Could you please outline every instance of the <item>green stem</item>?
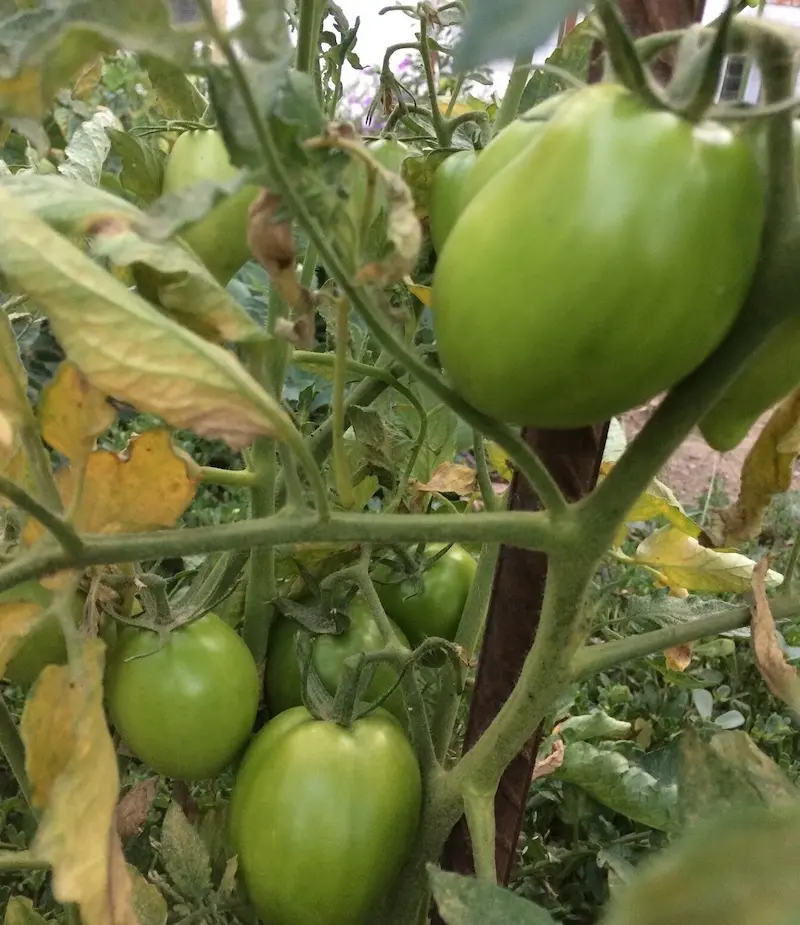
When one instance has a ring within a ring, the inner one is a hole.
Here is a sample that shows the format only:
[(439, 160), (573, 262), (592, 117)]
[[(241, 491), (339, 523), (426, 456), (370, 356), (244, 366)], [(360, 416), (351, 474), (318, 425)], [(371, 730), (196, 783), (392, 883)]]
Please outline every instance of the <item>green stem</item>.
[(295, 65), (298, 71), (305, 72), (310, 72), (317, 56), (318, 40), (326, 3), (319, 0), (299, 0), (298, 30)]
[(41, 438), (34, 419), (30, 421), (23, 423), (20, 429), (20, 438), (26, 452), (39, 492), (44, 503), (50, 510), (59, 512), (63, 511), (63, 503), (54, 478), (50, 460)]
[(0, 872), (49, 870), (50, 864), (42, 859), (34, 857), (27, 851), (2, 851), (0, 854)]
[(33, 809), (32, 793), (25, 766), (25, 750), (20, 734), (4, 698), (0, 695), (0, 748), (25, 800), (30, 808)]
[(13, 504), (33, 517), (53, 536), (66, 551), (73, 555), (80, 555), (83, 548), (83, 543), (70, 524), (29, 495), (26, 491), (6, 478), (0, 476), (0, 494), (9, 499)]
[(494, 796), (492, 792), (480, 792), (465, 788), (464, 797), (464, 809), (471, 841), (477, 879), (493, 883), (497, 882), (495, 847), (495, 817)]
[[(322, 261), (382, 347), (467, 422), (498, 443), (535, 490), (543, 505), (555, 515), (566, 511), (567, 505), (562, 493), (547, 468), (516, 431), (491, 419), (474, 408), (444, 382), (442, 378), (396, 336), (389, 322), (366, 289), (355, 285), (321, 227), (309, 212), (301, 196), (294, 187), (277, 149), (274, 139), (255, 102), (247, 80), (227, 35), (220, 29), (213, 16), (209, 0), (198, 0), (210, 33), (219, 46), (229, 65), (232, 78), (241, 96), (258, 140), (264, 162), (299, 222), (317, 248)], [(300, 459), (305, 468), (312, 464), (308, 474), (315, 479), (314, 486), (318, 491), (317, 506), (321, 517), (327, 516), (327, 497), (324, 493), (324, 481), (313, 463), (312, 456)], [(299, 449), (292, 443), (292, 449), (299, 453)]]
[[(614, 641), (585, 647), (577, 651), (572, 662), (571, 674), (574, 680), (581, 680), (611, 668), (623, 662), (642, 657), (708, 636), (714, 636), (733, 629), (748, 625), (751, 619), (750, 606), (742, 606), (707, 615), (684, 623)], [(800, 600), (789, 600), (776, 598), (771, 601), (771, 609), (775, 620), (779, 622), (800, 614)]]
[(438, 95), (431, 60), (431, 52), (428, 34), (428, 17), (423, 13), (420, 17), (420, 48), (428, 95), (430, 101), (434, 130), (440, 146), (444, 147), (449, 144), (450, 138), (445, 120), (439, 108)]
[(546, 512), (507, 511), (460, 517), (433, 517), (427, 514), (390, 514), (334, 513), (324, 522), (311, 513), (254, 519), (227, 524), (132, 534), (86, 536), (84, 550), (80, 557), (72, 557), (57, 547), (45, 545), (33, 552), (16, 558), (0, 568), (0, 592), (25, 580), (53, 573), (62, 569), (154, 559), (272, 545), (279, 547), (305, 543), (372, 543), (378, 545), (407, 545), (415, 543), (500, 543), (553, 553), (564, 550), (563, 525), (554, 523)]
[(476, 465), (478, 481), (485, 510), (490, 511), (500, 510), (500, 502), (494, 490), (489, 473), (488, 464), (483, 437), (479, 432), (473, 430), (473, 449)]
[(254, 473), (247, 469), (235, 470), (220, 469), (213, 467), (205, 466), (201, 468), (200, 477), (203, 482), (231, 488), (252, 488), (257, 482), (257, 478)]
[(533, 51), (521, 52), (516, 58), (506, 90), (494, 124), (493, 133), (497, 134), (516, 118), (520, 105), (523, 93), (528, 81)]
[(794, 576), (798, 560), (798, 556), (800, 556), (800, 529), (795, 536), (784, 573), (784, 581), (781, 588), (781, 594), (786, 595), (791, 593)]
[(336, 318), (336, 346), (333, 387), (332, 407), (333, 427), (333, 462), (335, 482), (340, 501), (344, 508), (352, 510), (355, 506), (355, 497), (344, 438), (345, 424), (344, 402), (349, 346), (349, 328), (348, 324), (349, 306), (346, 299), (339, 299), (337, 303)]
[[(498, 544), (482, 547), (477, 570), (462, 615), (454, 642), (461, 647), (470, 661), (478, 650), (493, 585), (493, 581), (500, 548)], [(433, 734), (436, 754), (439, 761), (444, 762), (452, 740), (461, 694), (460, 690), (462, 678), (456, 677), (452, 665), (438, 700), (433, 720)]]

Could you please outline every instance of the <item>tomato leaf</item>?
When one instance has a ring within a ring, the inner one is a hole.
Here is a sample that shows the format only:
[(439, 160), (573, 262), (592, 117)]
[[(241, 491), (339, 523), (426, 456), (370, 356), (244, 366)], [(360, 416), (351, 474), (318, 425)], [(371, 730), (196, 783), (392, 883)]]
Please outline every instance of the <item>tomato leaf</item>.
[(164, 117), (168, 120), (178, 120), (195, 121), (200, 119), (207, 105), (206, 101), (202, 95), (179, 67), (161, 58), (146, 54), (141, 54), (140, 61), (147, 73)]
[(141, 137), (112, 127), (108, 131), (112, 153), (120, 159), (122, 166), (119, 179), (124, 190), (133, 194), (140, 203), (147, 204), (158, 198), (161, 192), (165, 155), (155, 142), (152, 136)]
[[(584, 19), (570, 30), (556, 50), (546, 59), (546, 63), (560, 68), (572, 74), (577, 78), (583, 80), (587, 79), (592, 45), (594, 40), (588, 19)], [(559, 92), (568, 88), (567, 82), (551, 72), (536, 69), (526, 85), (520, 101), (519, 112), (523, 112)]]
[(593, 739), (625, 739), (631, 737), (632, 723), (617, 720), (602, 711), (598, 710), (589, 714), (571, 717), (560, 723), (553, 730), (553, 734), (557, 734), (568, 743)]
[(439, 869), (430, 863), (427, 868), (432, 889), (439, 913), (446, 925), (556, 925), (555, 921), (546, 910), (498, 885), (487, 883)]
[(111, 141), (108, 134), (108, 129), (119, 126), (119, 121), (110, 111), (99, 110), (77, 128), (70, 139), (65, 150), (66, 160), (57, 167), (62, 176), (79, 181), (91, 186), (96, 186), (100, 183), (103, 165), (111, 149)]
[(527, 0), (470, 0), (461, 39), (456, 48), (454, 64), (457, 71), (469, 70), (503, 58), (513, 58), (520, 52), (538, 47), (549, 38), (563, 20), (582, 6), (581, 0), (542, 0), (532, 3)]
[(2, 925), (45, 925), (46, 920), (34, 909), (32, 901), (29, 898), (21, 896), (14, 896), (8, 899)]
[(800, 860), (800, 803), (794, 803), (774, 810), (752, 809), (736, 812), (716, 813), (712, 820), (694, 827), (651, 861), (613, 898), (602, 925), (673, 925), (678, 922), (708, 925), (784, 925), (795, 920), (800, 898), (800, 879), (796, 875)]
[(613, 747), (603, 748), (596, 747), (586, 742), (576, 742), (566, 746), (562, 765), (555, 773), (555, 777), (577, 785), (608, 807), (650, 827), (665, 831), (672, 831), (676, 826), (676, 808), (677, 788), (673, 785), (666, 785)]
[(779, 766), (760, 750), (747, 733), (740, 731), (726, 731), (717, 733), (706, 742), (691, 726), (681, 736), (681, 759), (678, 788), (679, 800), (678, 806), (682, 822), (692, 824), (706, 817), (718, 816), (748, 805), (758, 808), (790, 804), (800, 798), (800, 791)]
[(127, 868), (132, 884), (132, 903), (139, 925), (165, 925), (167, 919), (168, 911), (166, 902), (156, 885), (146, 880), (133, 865), (128, 864)]
[(165, 868), (173, 884), (186, 898), (198, 901), (202, 900), (211, 889), (210, 859), (206, 848), (199, 834), (187, 819), (183, 811), (177, 803), (172, 800), (165, 814), (162, 826), (161, 849)]

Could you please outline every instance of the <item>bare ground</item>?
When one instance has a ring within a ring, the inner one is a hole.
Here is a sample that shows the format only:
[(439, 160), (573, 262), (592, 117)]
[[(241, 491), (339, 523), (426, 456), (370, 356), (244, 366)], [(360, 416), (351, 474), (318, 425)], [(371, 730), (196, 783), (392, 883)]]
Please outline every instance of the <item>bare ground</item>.
[[(734, 500), (738, 496), (739, 475), (743, 461), (769, 417), (768, 412), (755, 425), (746, 439), (738, 447), (726, 454), (720, 454), (709, 447), (697, 431), (693, 432), (669, 461), (658, 477), (669, 486), (683, 503), (692, 505), (707, 494), (712, 483), (719, 487), (724, 487), (730, 499)], [(640, 430), (658, 405), (660, 398), (656, 398), (647, 404), (624, 415), (621, 420), (629, 440)], [(793, 487), (800, 490), (800, 466), (796, 466)]]

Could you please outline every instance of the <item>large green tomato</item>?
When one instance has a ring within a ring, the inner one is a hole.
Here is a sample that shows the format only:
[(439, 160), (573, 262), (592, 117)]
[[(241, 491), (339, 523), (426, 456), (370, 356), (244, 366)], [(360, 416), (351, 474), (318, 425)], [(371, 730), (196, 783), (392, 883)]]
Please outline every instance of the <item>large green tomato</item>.
[[(56, 613), (49, 613), (41, 619), (22, 640), (17, 650), (7, 666), (3, 675), (5, 679), (26, 688), (30, 687), (47, 664), (65, 664), (67, 660), (66, 644)], [(19, 602), (37, 603), (43, 609), (49, 607), (52, 601), (52, 592), (34, 580), (29, 580), (0, 593), (0, 604)], [(85, 595), (78, 592), (74, 602), (74, 616), (77, 623), (82, 619)]]
[(450, 155), (436, 168), (431, 185), (428, 205), (430, 234), (435, 251), (440, 253), (463, 208), (463, 196), (465, 183), (477, 160), (477, 152), (470, 150), (461, 150)]
[[(208, 214), (182, 231), (181, 236), (221, 285), (226, 285), (231, 278), (251, 256), (247, 240), (247, 220), (249, 207), (258, 192), (258, 187), (247, 185), (233, 195), (219, 201)], [(238, 174), (238, 169), (231, 163), (221, 135), (216, 130), (184, 131), (174, 143), (166, 162), (162, 190), (163, 194), (175, 193), (203, 181), (228, 181)]]
[[(335, 692), (347, 658), (361, 653), (382, 650), (384, 646), (381, 634), (364, 599), (356, 595), (348, 607), (349, 626), (344, 633), (337, 635), (321, 635), (314, 637), (312, 663), (322, 683), (331, 694)], [(269, 711), (273, 716), (291, 708), (302, 704), (302, 681), (296, 651), (296, 638), (301, 629), (290, 620), (278, 616), (270, 631), (267, 660), (265, 670), (266, 698)], [(377, 699), (396, 684), (397, 674), (389, 665), (380, 664), (376, 668), (373, 676), (365, 692), (365, 699), (371, 702)], [(404, 705), (402, 695), (398, 688), (383, 705), (398, 718), (404, 717)], [(407, 639), (399, 628), (394, 627), (402, 642), (407, 645)]]
[(247, 892), (258, 915), (265, 925), (366, 925), (372, 911), (391, 886), (409, 852), (419, 823), (421, 800), (421, 776), (414, 752), (399, 725), (380, 710), (348, 727), (313, 719), (302, 707), (269, 721), (252, 743), (235, 784), (231, 804), (231, 833)]
[[(376, 588), (387, 614), (403, 629), (414, 646), (418, 645), (426, 638), (431, 636), (454, 640), (477, 567), (475, 559), (462, 546), (454, 545), (423, 574), (423, 586), (421, 590), (409, 580), (401, 582), (388, 582), (385, 569), (377, 568), (375, 578)], [(444, 544), (431, 544), (426, 547), (426, 556), (433, 556), (443, 548)]]
[(127, 746), (139, 759), (160, 774), (188, 781), (214, 777), (234, 759), (252, 731), (259, 700), (259, 676), (251, 653), (237, 633), (211, 612), (169, 633), (163, 643), (153, 630), (126, 626), (111, 654), (106, 674), (106, 692), (110, 718)]
[(494, 177), (541, 136), (548, 120), (568, 98), (574, 94), (575, 90), (568, 90), (548, 98), (530, 109), (499, 132), (479, 154), (476, 163), (465, 179), (461, 199), (462, 210), (484, 187)]
[(754, 148), (723, 125), (710, 123), (693, 124), (669, 112), (652, 110), (621, 86), (604, 83), (583, 89), (560, 107), (537, 142), (502, 170), (466, 207), (440, 255), (433, 282), (432, 306), (439, 356), (447, 376), (466, 399), (494, 419), (546, 428), (571, 428), (594, 424), (645, 402), (692, 371), (723, 340), (743, 302), (758, 255), (764, 212), (764, 186)]
[[(698, 425), (705, 440), (711, 447), (720, 452), (730, 451), (742, 441), (761, 414), (783, 399), (800, 384), (800, 316), (792, 316), (780, 324), (768, 337), (764, 344), (747, 362), (742, 370), (720, 400)], [(793, 123), (796, 166), (796, 172), (800, 180), (800, 122)], [(766, 148), (761, 153), (766, 170)]]

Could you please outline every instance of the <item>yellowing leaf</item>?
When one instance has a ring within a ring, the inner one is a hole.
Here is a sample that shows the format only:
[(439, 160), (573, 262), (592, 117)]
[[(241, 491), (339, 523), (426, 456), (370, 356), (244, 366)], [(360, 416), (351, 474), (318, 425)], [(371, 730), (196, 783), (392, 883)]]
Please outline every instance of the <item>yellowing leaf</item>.
[(424, 306), (429, 306), (431, 302), (431, 287), (414, 284), (412, 280), (407, 276), (404, 281), (410, 293), (418, 299)]
[(733, 544), (756, 537), (762, 529), (763, 516), (774, 495), (788, 491), (791, 485), (795, 462), (800, 452), (800, 388), (778, 405), (751, 448), (742, 466), (739, 496), (736, 503), (727, 509), (718, 512), (725, 528), (724, 542)]
[(649, 520), (661, 515), (684, 533), (693, 537), (698, 537), (701, 532), (700, 527), (691, 520), (674, 494), (669, 488), (658, 480), (654, 480), (648, 490), (640, 496), (626, 516), (626, 522)]
[(156, 885), (147, 881), (133, 865), (128, 865), (128, 871), (132, 885), (132, 904), (140, 925), (166, 925), (168, 911), (166, 902)]
[[(174, 448), (169, 430), (154, 429), (132, 439), (122, 455), (103, 450), (91, 452), (83, 473), (74, 469), (62, 469), (56, 477), (65, 508), (71, 511), (77, 488), (81, 492), (73, 522), (79, 532), (94, 534), (126, 533), (172, 526), (193, 500), (199, 481), (199, 471), (190, 459)], [(29, 521), (23, 540), (29, 545), (40, 535), (42, 527), (34, 521)]]
[(486, 451), (487, 459), (491, 469), (495, 470), (503, 479), (510, 482), (513, 475), (513, 471), (504, 450), (499, 445), (492, 441), (484, 441)]
[[(725, 591), (742, 592), (749, 590), (751, 576), (755, 563), (746, 556), (731, 552), (721, 552), (700, 546), (697, 540), (673, 526), (669, 526), (654, 532), (639, 545), (633, 557), (635, 562), (656, 568), (663, 574), (669, 586), (697, 591), (721, 592)], [(770, 570), (767, 577), (771, 586), (779, 585), (784, 579), (778, 572)]]
[(42, 604), (30, 601), (16, 601), (0, 604), (0, 678), (5, 672), (6, 668), (16, 652), (25, 636), (36, 626), (43, 614)]
[(96, 639), (84, 642), (79, 665), (45, 667), (22, 714), (21, 731), (26, 751), (26, 768), (32, 789), (34, 805), (42, 812), (31, 853), (52, 865), (52, 892), (58, 901), (78, 903), (84, 925), (137, 925), (131, 902), (129, 881), (114, 824), (119, 782), (116, 754), (104, 715), (102, 678), (105, 645)]
[(477, 478), (476, 470), (464, 465), (451, 462), (444, 462), (435, 469), (430, 478), (426, 483), (415, 482), (413, 487), (420, 492), (430, 492), (444, 494), (456, 494), (460, 497), (469, 496), (475, 490)]
[(13, 442), (13, 425), (22, 418), (31, 416), (31, 410), (27, 398), (27, 376), (20, 357), (14, 333), (7, 313), (3, 311), (0, 318), (0, 405), (5, 423), (3, 444), (7, 447)]
[(75, 366), (65, 361), (59, 367), (55, 377), (43, 390), (38, 408), (42, 436), (50, 446), (63, 454), (76, 466), (80, 466), (96, 444), (96, 439), (112, 425), (116, 416), (114, 409), (107, 401), (105, 395), (89, 383)]
[(190, 429), (202, 436), (224, 439), (234, 450), (246, 446), (259, 436), (279, 436), (294, 426), (277, 401), (252, 378), (230, 352), (182, 327), (133, 293), (29, 211), (6, 188), (0, 187), (0, 270), (16, 290), (28, 293), (47, 313), (54, 332), (69, 358), (97, 389), (162, 418), (173, 427)]
[(796, 712), (800, 711), (800, 680), (794, 667), (788, 663), (778, 644), (775, 624), (765, 589), (765, 576), (768, 572), (768, 560), (766, 556), (757, 564), (752, 576), (752, 590), (754, 602), (751, 607), (752, 617), (752, 635), (751, 639), (757, 666), (770, 691), (786, 703)]
[(670, 648), (664, 652), (667, 666), (670, 670), (681, 672), (685, 671), (690, 666), (692, 659), (692, 643), (686, 643)]

